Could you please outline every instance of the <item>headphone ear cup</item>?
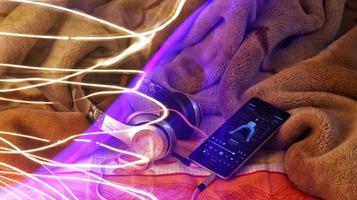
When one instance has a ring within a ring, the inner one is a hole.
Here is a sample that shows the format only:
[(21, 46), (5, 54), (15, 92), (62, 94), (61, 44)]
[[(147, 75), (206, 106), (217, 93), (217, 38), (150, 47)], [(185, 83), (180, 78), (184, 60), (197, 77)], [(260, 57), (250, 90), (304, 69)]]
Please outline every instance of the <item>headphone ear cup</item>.
[[(164, 104), (167, 108), (175, 110), (183, 114), (190, 123), (195, 126), (199, 126), (201, 119), (201, 110), (199, 106), (196, 102), (185, 95), (185, 94), (177, 92), (172, 92), (151, 80), (146, 80), (144, 79), (141, 85), (141, 92), (145, 93), (159, 101)], [(191, 138), (194, 134), (194, 130), (183, 120), (181, 116), (180, 116), (174, 112), (170, 112), (168, 117), (165, 121), (171, 126), (174, 131), (176, 138), (183, 140)]]
[[(174, 131), (168, 123), (164, 121), (160, 121), (160, 122), (150, 125), (146, 128), (143, 129), (154, 134), (153, 137), (160, 137), (163, 145), (162, 149), (162, 153), (158, 156), (152, 160), (156, 160), (162, 158), (168, 154), (168, 153), (172, 152), (176, 144), (176, 140), (177, 140), (175, 136)], [(126, 121), (127, 124), (135, 126), (139, 126), (150, 122), (159, 118), (160, 117), (156, 115), (151, 113), (134, 113), (128, 117)], [(133, 143), (138, 143), (140, 139), (140, 138), (134, 136), (133, 139)], [(133, 144), (131, 145), (135, 147), (139, 145)], [(142, 134), (142, 130), (137, 131), (141, 134)], [(158, 148), (157, 146), (153, 148)]]
[(172, 94), (175, 98), (178, 105), (180, 105), (181, 111), (193, 125), (197, 127), (199, 126), (201, 122), (202, 112), (200, 107), (198, 103), (194, 100), (190, 98), (186, 95), (182, 93), (174, 92)]
[[(173, 92), (171, 96), (172, 101), (170, 105), (167, 106), (170, 108), (176, 110), (184, 115), (189, 122), (193, 125), (195, 126), (199, 126), (200, 122), (201, 114), (200, 108), (197, 103), (193, 101), (185, 95), (183, 93)], [(169, 116), (166, 121), (171, 125), (175, 132), (176, 138), (182, 140), (186, 140), (192, 137), (194, 133), (194, 130), (183, 120), (181, 116), (174, 112), (170, 112)]]

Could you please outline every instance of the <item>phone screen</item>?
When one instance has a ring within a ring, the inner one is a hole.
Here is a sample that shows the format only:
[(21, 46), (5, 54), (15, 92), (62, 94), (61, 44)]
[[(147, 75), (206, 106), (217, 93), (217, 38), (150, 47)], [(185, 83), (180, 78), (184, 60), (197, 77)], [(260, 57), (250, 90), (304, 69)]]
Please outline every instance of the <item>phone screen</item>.
[(197, 148), (190, 154), (189, 158), (195, 163), (205, 168), (223, 178), (228, 178), (252, 156), (278, 129), (289, 117), (290, 114), (276, 107), (256, 98), (252, 98), (244, 105)]

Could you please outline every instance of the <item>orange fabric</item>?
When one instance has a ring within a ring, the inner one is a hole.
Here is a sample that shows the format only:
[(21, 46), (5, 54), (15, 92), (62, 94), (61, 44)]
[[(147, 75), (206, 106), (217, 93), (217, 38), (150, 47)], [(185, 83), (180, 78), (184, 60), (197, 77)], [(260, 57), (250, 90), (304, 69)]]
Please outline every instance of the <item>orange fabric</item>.
[[(293, 186), (292, 184), (284, 174), (265, 171), (260, 171), (238, 177), (228, 181), (217, 179), (199, 195), (199, 199), (202, 200), (210, 199), (225, 200), (266, 200), (270, 199), (279, 200), (299, 200), (297, 199), (311, 200), (315, 198), (304, 194)], [(119, 183), (136, 187), (144, 190), (150, 192), (160, 199), (190, 199), (193, 192), (196, 186), (203, 181), (205, 177), (198, 177), (181, 174), (175, 175), (149, 176), (115, 176), (109, 177), (109, 180)], [(114, 196), (124, 199), (135, 199), (126, 193), (112, 193), (106, 187), (102, 187), (101, 193)]]
[[(55, 141), (77, 133), (83, 132), (89, 124), (81, 114), (73, 112), (71, 92), (69, 87), (58, 84), (46, 87), (14, 93), (0, 94), (5, 98), (16, 98), (24, 100), (53, 101), (55, 106), (30, 106), (12, 102), (0, 101), (0, 130), (16, 132), (36, 136), (40, 136)], [(58, 68), (68, 68), (85, 67), (95, 62), (98, 57), (108, 57), (128, 47), (130, 40), (122, 43), (106, 42), (48, 41), (0, 36), (0, 63), (13, 63)], [(107, 28), (60, 12), (19, 4), (10, 5), (0, 4), (0, 30), (4, 31), (34, 34), (69, 35), (103, 35), (112, 33)], [(239, 177), (227, 182), (218, 180), (199, 197), (203, 199), (285, 199), (292, 197), (292, 199), (310, 199), (292, 186), (285, 175), (267, 172), (258, 172), (253, 174)], [(151, 1), (149, 5), (145, 4), (141, 5), (132, 1), (112, 1), (102, 4), (97, 4), (97, 1), (74, 1), (60, 0), (59, 5), (66, 5), (79, 9), (121, 25), (128, 25), (128, 19), (132, 19), (137, 23), (130, 24), (130, 28), (137, 30), (145, 30), (147, 22), (141, 19), (150, 20), (157, 13), (157, 9), (161, 7), (160, 1)], [(168, 175), (166, 176), (127, 176), (109, 177), (113, 181), (138, 187), (153, 193), (161, 199), (186, 199), (190, 197), (195, 186), (204, 178), (185, 175)], [(130, 66), (141, 67), (149, 57), (178, 24), (203, 1), (195, 1), (187, 3), (183, 12), (179, 19), (168, 29), (158, 34), (149, 52), (141, 52), (122, 63), (125, 67)], [(0, 75), (7, 78), (16, 77), (20, 78), (37, 76), (48, 78), (60, 78), (63, 74), (50, 73), (44, 74), (34, 73), (24, 70), (11, 70), (5, 67), (0, 69)], [(25, 159), (10, 155), (1, 155), (0, 162), (9, 163), (24, 170), (33, 171), (37, 166)], [(26, 149), (39, 145), (23, 138), (10, 138), (20, 147)], [(52, 157), (60, 149), (55, 149), (50, 152), (40, 152), (42, 156)], [(130, 199), (125, 192), (118, 195), (113, 195), (114, 199)], [(1, 89), (19, 87), (20, 83), (11, 85), (0, 84)], [(137, 11), (139, 18), (128, 18), (124, 16), (132, 14), (133, 10)], [(76, 5), (82, 2), (93, 2), (83, 5)], [(83, 184), (76, 184), (79, 188), (83, 190)], [(25, 85), (31, 85), (32, 83), (21, 83)], [(54, 112), (59, 111), (72, 111), (70, 112)], [(140, 1), (141, 3), (149, 1)]]

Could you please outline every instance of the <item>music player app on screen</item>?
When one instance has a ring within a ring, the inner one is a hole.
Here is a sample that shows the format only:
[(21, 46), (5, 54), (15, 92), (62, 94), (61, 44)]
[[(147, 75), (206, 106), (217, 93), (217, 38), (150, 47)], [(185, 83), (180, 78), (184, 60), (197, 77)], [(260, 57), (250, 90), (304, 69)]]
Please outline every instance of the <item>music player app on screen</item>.
[(288, 118), (290, 114), (256, 98), (253, 98), (244, 105), (226, 122), (220, 127), (206, 140), (196, 149), (190, 154), (190, 159), (197, 164), (205, 168), (223, 178), (228, 178), (265, 143)]

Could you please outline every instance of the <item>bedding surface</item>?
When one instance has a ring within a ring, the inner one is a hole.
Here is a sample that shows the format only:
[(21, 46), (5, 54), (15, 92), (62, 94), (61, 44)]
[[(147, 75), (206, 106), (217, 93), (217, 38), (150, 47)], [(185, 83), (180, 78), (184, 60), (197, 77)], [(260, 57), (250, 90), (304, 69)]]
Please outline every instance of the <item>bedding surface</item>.
[[(147, 79), (155, 80), (172, 91), (186, 92), (203, 106), (204, 121), (199, 128), (210, 134), (241, 105), (251, 97), (257, 96), (290, 112), (292, 116), (270, 143), (245, 169), (228, 182), (219, 180), (200, 195), (200, 199), (311, 199), (316, 197), (326, 199), (357, 199), (356, 192), (350, 188), (356, 188), (357, 133), (357, 76), (356, 72), (357, 32), (356, 26), (332, 44), (339, 29), (344, 8), (344, 0), (307, 1), (295, 0), (290, 1), (276, 0), (265, 1), (255, 0), (218, 0), (212, 1), (188, 0), (175, 20), (168, 21), (177, 7), (169, 0), (152, 0), (148, 1), (118, 0), (65, 0), (47, 1), (51, 5), (62, 6), (80, 12), (75, 14), (43, 6), (4, 0), (0, 2), (0, 132), (1, 136), (0, 179), (3, 193), (8, 193), (7, 187), (25, 178), (19, 171), (33, 173), (42, 166), (32, 156), (52, 158), (68, 146), (73, 140), (30, 155), (19, 151), (39, 148), (85, 131), (90, 125), (84, 114), (79, 112), (74, 104), (73, 85), (69, 82), (57, 82), (37, 87), (33, 85), (75, 74), (71, 69), (85, 69), (135, 47), (140, 36), (126, 37), (129, 31), (115, 29), (107, 24), (82, 17), (80, 13), (86, 13), (130, 30), (140, 32), (150, 31), (169, 21), (168, 25), (157, 33), (147, 36), (152, 41), (143, 48), (110, 65), (102, 66), (98, 69), (143, 69), (146, 65)], [(150, 164), (147, 169), (136, 171), (121, 169), (111, 170), (105, 178), (116, 183), (131, 186), (153, 194), (160, 199), (171, 199), (174, 194), (179, 199), (189, 199), (195, 187), (208, 173), (201, 169), (185, 167), (172, 158)], [(66, 183), (80, 199), (98, 199), (96, 184), (71, 184), (69, 180), (47, 180), (66, 195), (71, 195), (62, 183)], [(151, 104), (134, 95), (123, 95), (117, 113), (123, 117), (135, 111), (158, 109)], [(101, 192), (108, 199), (135, 198), (128, 193), (103, 186)], [(203, 138), (191, 141), (179, 141), (177, 151), (186, 156)], [(72, 154), (92, 154), (88, 159), (98, 164), (104, 161), (102, 153), (88, 147)], [(122, 39), (100, 40), (75, 40), (75, 36), (104, 37), (121, 35)], [(63, 36), (64, 39), (42, 39), (28, 35)], [(81, 76), (72, 76), (68, 81), (77, 82)], [(66, 170), (57, 174), (63, 176), (74, 173)], [(19, 191), (31, 191), (24, 186), (20, 186)], [(104, 97), (96, 99), (110, 105)], [(14, 199), (12, 195), (7, 194), (8, 199)], [(53, 191), (48, 193), (59, 198)], [(16, 171), (17, 175), (6, 173)], [(8, 33), (23, 34), (14, 36)]]

